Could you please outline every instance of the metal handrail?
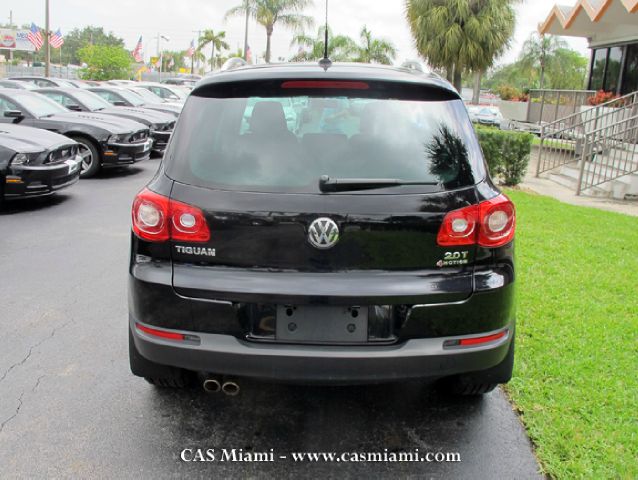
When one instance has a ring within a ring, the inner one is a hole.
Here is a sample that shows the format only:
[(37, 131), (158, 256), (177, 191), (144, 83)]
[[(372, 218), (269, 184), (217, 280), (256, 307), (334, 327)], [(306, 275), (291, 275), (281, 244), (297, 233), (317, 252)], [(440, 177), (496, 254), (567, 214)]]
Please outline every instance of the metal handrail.
[[(592, 106), (591, 110), (599, 110), (603, 108), (610, 107), (614, 104), (629, 98), (634, 97), (638, 97), (638, 92), (634, 92), (624, 96), (616, 98), (605, 103), (594, 106)], [(576, 118), (584, 113), (582, 112), (576, 112), (562, 118), (549, 123), (544, 125), (548, 127), (553, 124), (561, 122), (565, 122), (572, 118)], [(630, 105), (626, 105), (618, 108), (625, 108), (631, 106), (635, 103), (635, 99)]]
[[(638, 92), (635, 92), (616, 98), (587, 110), (574, 113), (550, 123), (541, 124), (541, 139), (536, 172), (536, 176), (564, 165), (582, 160), (587, 156), (596, 154), (588, 151), (591, 141), (603, 133), (623, 124), (636, 121), (635, 116), (627, 116), (638, 112)], [(631, 132), (623, 132), (622, 135), (626, 135)], [(612, 125), (606, 124), (613, 121)], [(617, 120), (618, 116), (623, 118)], [(578, 191), (580, 191), (580, 181)]]
[(596, 129), (586, 134), (582, 155), (576, 195), (580, 195), (583, 190), (611, 181), (626, 175), (638, 172), (638, 157), (637, 153), (638, 141), (638, 114)]

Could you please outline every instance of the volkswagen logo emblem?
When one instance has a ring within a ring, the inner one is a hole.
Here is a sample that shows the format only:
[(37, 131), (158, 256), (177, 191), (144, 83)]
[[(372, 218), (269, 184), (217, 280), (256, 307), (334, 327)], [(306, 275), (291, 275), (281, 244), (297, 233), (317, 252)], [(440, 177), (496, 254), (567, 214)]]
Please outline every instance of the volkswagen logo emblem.
[(308, 239), (311, 245), (318, 249), (322, 249), (323, 250), (332, 248), (339, 241), (339, 229), (337, 224), (332, 219), (323, 217), (315, 219), (310, 225), (308, 232)]

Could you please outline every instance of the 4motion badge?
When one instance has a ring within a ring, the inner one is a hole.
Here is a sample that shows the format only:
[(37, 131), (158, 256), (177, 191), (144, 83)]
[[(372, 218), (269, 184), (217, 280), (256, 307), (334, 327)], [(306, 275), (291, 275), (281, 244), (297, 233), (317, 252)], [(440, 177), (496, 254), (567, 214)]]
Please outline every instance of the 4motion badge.
[(469, 262), (468, 258), (470, 253), (467, 251), (462, 251), (460, 252), (446, 252), (443, 259), (438, 261), (436, 265), (440, 268), (444, 267), (453, 266), (458, 266), (467, 265)]

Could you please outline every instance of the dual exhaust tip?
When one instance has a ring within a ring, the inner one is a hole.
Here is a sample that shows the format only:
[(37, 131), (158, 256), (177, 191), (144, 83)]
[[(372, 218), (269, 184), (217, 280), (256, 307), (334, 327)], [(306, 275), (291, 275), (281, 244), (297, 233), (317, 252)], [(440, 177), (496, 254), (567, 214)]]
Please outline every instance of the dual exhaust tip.
[(228, 396), (237, 396), (240, 392), (240, 386), (233, 380), (222, 380), (215, 378), (206, 378), (203, 382), (203, 389), (208, 393), (217, 393), (222, 392)]

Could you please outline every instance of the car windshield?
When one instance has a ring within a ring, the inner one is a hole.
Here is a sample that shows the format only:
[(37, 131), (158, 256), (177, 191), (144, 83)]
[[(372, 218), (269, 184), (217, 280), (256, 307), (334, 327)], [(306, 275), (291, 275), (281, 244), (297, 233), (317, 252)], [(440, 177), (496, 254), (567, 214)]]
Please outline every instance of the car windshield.
[(97, 111), (113, 107), (110, 103), (95, 93), (83, 90), (79, 90), (76, 92), (74, 92), (74, 96), (87, 107), (90, 111)]
[(140, 106), (144, 105), (145, 101), (137, 92), (134, 92), (127, 89), (120, 89), (122, 90), (117, 90), (117, 94), (124, 98), (128, 102), (135, 106)]
[(188, 94), (183, 90), (179, 87), (174, 87), (169, 89), (172, 94), (176, 95), (179, 99), (184, 100), (188, 97)]
[(137, 95), (143, 99), (147, 103), (162, 103), (166, 102), (160, 97), (145, 88), (139, 87), (135, 87), (130, 89), (130, 90), (133, 95)]
[(50, 99), (40, 94), (33, 93), (26, 95), (18, 95), (15, 99), (27, 112), (31, 113), (34, 117), (41, 118), (61, 113), (68, 113), (69, 110)]
[(436, 183), (429, 191), (441, 191), (473, 185), (482, 167), (477, 141), (462, 100), (416, 101), (365, 98), (296, 96), (292, 97), (205, 98), (192, 95), (187, 102), (172, 140), (167, 173), (176, 180), (204, 187), (249, 191), (319, 193), (318, 179), (323, 175), (344, 179), (395, 179), (406, 182)]

